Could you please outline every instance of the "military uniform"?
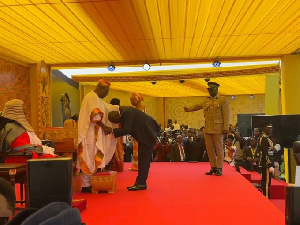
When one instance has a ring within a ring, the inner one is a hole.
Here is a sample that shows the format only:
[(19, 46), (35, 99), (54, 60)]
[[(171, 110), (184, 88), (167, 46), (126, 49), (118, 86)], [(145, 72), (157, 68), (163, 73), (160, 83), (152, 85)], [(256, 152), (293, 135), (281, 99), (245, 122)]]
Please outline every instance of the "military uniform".
[[(210, 164), (212, 168), (217, 168), (222, 169), (223, 165), (224, 154), (223, 143), (223, 136), (222, 132), (229, 129), (229, 123), (230, 113), (229, 102), (226, 98), (222, 96), (217, 95), (214, 97), (209, 97), (205, 99), (202, 103), (198, 104), (191, 108), (191, 111), (194, 111), (202, 109), (204, 110), (205, 124), (204, 136), (205, 140), (206, 147), (209, 158)], [(214, 145), (216, 149), (215, 152)]]
[(270, 198), (270, 189), (272, 174), (272, 172), (270, 172), (270, 168), (273, 168), (273, 166), (268, 156), (268, 152), (270, 148), (273, 148), (273, 143), (270, 139), (267, 134), (263, 133), (262, 134), (259, 140), (258, 146), (259, 156), (260, 154), (259, 161), (259, 167), (261, 167), (262, 177), (261, 181), (261, 185), (264, 195), (268, 198)]

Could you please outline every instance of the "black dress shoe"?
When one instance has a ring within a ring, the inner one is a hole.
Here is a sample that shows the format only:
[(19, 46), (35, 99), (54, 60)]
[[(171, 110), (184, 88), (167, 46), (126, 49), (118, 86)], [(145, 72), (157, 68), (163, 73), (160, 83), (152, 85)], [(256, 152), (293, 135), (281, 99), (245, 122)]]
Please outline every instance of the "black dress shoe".
[(128, 187), (127, 186), (128, 191), (132, 191), (145, 190), (147, 189), (147, 185), (135, 184), (135, 185)]
[(222, 174), (222, 168), (217, 168), (217, 170), (215, 174), (217, 176), (221, 176)]
[(217, 168), (216, 167), (213, 167), (210, 169), (211, 170), (205, 173), (207, 175), (212, 175), (216, 173), (217, 172)]
[(90, 185), (89, 187), (82, 187), (82, 193), (92, 193), (92, 189)]

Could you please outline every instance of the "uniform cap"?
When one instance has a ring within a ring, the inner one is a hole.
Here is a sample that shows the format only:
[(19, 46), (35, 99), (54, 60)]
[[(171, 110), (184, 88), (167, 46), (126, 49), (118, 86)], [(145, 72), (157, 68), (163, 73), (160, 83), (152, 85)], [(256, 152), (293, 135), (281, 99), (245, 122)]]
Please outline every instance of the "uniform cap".
[(270, 122), (266, 122), (262, 124), (261, 127), (264, 127), (273, 128), (273, 126)]
[(220, 85), (218, 83), (214, 82), (209, 82), (207, 83), (208, 85), (208, 89), (218, 88)]

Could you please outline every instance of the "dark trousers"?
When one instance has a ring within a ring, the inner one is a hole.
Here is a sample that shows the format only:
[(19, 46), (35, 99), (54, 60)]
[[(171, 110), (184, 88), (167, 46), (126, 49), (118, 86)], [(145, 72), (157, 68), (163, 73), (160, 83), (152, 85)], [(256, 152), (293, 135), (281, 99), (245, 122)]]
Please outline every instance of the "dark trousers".
[(145, 184), (148, 177), (149, 170), (154, 147), (156, 143), (155, 142), (150, 146), (146, 145), (142, 143), (138, 143), (138, 175), (136, 179), (136, 183), (144, 185)]
[(262, 168), (262, 174), (261, 185), (263, 192), (264, 195), (268, 198), (270, 198), (270, 187), (271, 183), (272, 173), (270, 173), (268, 168)]

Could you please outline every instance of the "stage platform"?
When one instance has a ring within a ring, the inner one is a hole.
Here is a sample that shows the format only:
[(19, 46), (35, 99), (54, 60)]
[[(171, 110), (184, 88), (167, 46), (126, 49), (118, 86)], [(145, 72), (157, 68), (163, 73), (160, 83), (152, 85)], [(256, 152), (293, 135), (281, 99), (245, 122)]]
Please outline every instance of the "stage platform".
[(173, 224), (187, 225), (194, 224), (217, 225), (227, 224), (236, 225), (242, 224), (245, 225), (262, 225), (269, 224), (284, 225), (284, 214), (258, 191), (249, 181), (227, 164), (224, 165), (223, 176), (219, 177), (213, 176), (206, 176), (204, 173), (210, 168), (209, 163), (161, 163), (157, 162), (151, 164), (148, 182), (148, 190), (144, 191), (129, 192), (126, 187), (130, 186), (134, 183), (137, 171), (128, 171), (130, 164), (125, 162), (125, 170), (117, 174), (117, 191), (113, 194), (106, 193), (92, 194), (87, 194), (79, 193), (73, 197), (79, 199), (85, 198), (87, 201), (87, 209), (81, 213), (82, 217), (82, 221), (87, 223), (87, 225), (114, 224), (131, 225), (136, 224), (175, 225)]

